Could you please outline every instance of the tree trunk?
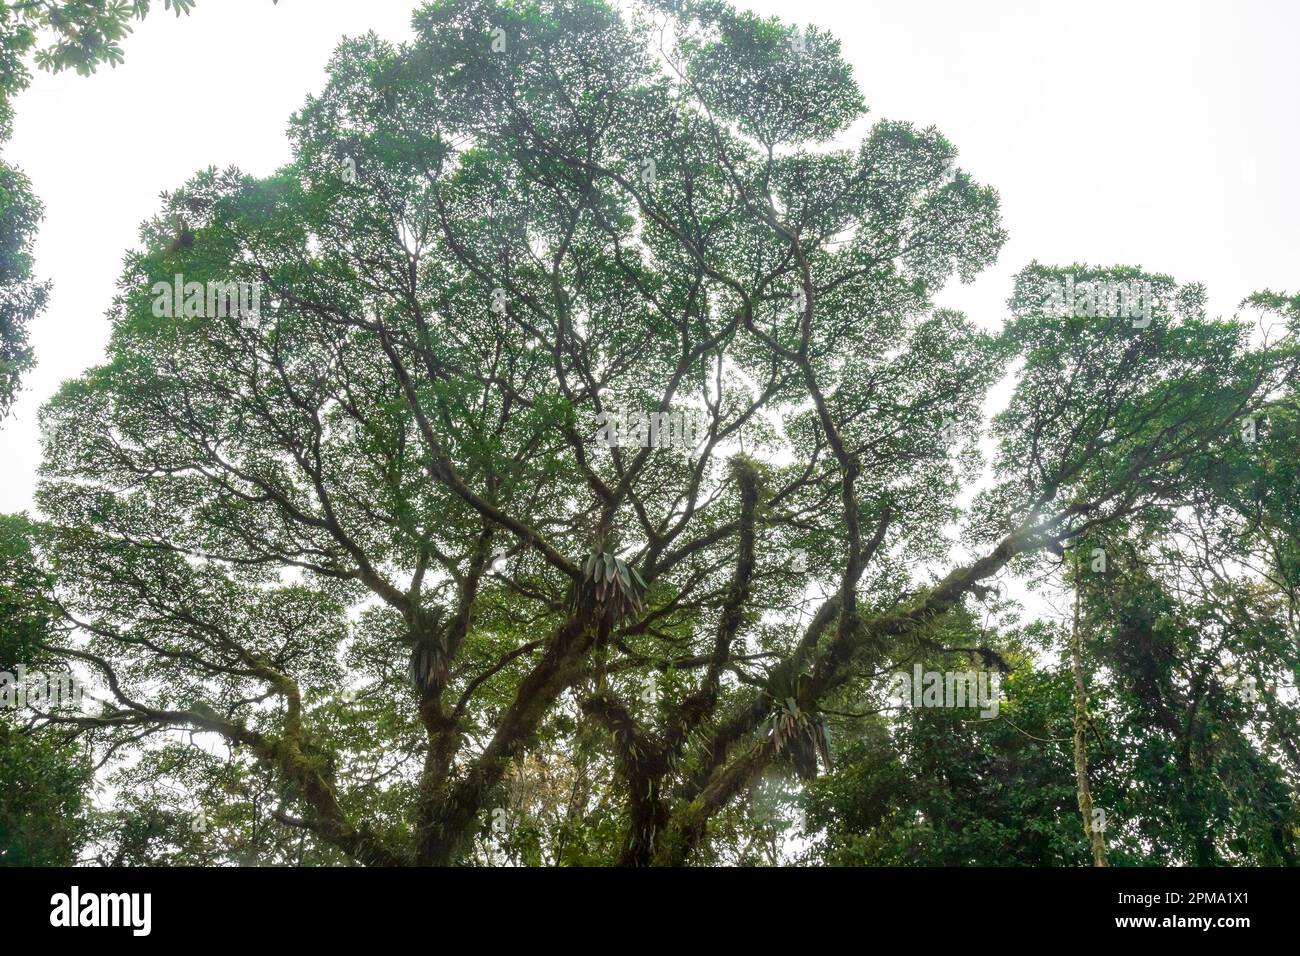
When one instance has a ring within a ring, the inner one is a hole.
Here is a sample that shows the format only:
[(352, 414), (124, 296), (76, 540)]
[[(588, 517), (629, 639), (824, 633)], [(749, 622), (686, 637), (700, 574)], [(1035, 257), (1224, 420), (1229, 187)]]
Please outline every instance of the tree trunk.
[(1087, 694), (1085, 685), (1080, 627), (1080, 613), (1079, 566), (1076, 562), (1075, 588), (1071, 643), (1075, 698), (1075, 708), (1073, 744), (1078, 803), (1084, 830), (1092, 850), (1094, 866), (1101, 867), (1108, 866), (1107, 852), (1104, 836), (1104, 818), (1094, 821), (1092, 801), (1088, 778), (1085, 736), (1088, 720)]

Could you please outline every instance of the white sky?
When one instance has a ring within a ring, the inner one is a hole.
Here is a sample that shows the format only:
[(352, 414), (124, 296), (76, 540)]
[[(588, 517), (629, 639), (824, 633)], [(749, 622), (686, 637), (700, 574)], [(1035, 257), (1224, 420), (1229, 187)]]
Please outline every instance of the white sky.
[[(1087, 3), (823, 0), (740, 0), (739, 5), (828, 29), (840, 38), (874, 117), (937, 125), (960, 149), (959, 165), (1000, 191), (1009, 239), (997, 264), (972, 285), (947, 289), (938, 304), (957, 307), (991, 328), (1002, 320), (1013, 274), (1029, 261), (1137, 265), (1208, 285), (1212, 313), (1231, 313), (1240, 299), (1256, 289), (1300, 291), (1300, 38), (1300, 3), (1284, 0), (1220, 3), (1091, 0)], [(125, 44), (126, 64), (88, 78), (37, 73), (31, 89), (18, 99), (14, 138), (0, 150), (28, 173), (48, 212), (36, 245), (37, 275), (54, 279), (53, 301), (30, 335), (39, 361), (12, 416), (0, 424), (0, 511), (28, 510), (39, 458), (37, 411), (60, 384), (101, 359), (108, 332), (105, 317), (125, 250), (136, 244), (138, 223), (158, 210), (158, 192), (177, 187), (200, 167), (234, 165), (265, 176), (290, 157), (284, 132), (289, 114), (323, 85), (327, 60), (339, 38), (371, 29), (394, 40), (407, 36), (411, 0), (201, 0), (193, 14), (179, 23), (159, 8)]]

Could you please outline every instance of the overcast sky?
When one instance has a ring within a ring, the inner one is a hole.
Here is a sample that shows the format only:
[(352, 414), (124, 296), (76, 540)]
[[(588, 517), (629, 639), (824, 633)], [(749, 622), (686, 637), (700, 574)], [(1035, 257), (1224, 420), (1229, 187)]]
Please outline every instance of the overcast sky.
[[(1254, 289), (1300, 290), (1300, 3), (1290, 0), (1240, 2), (977, 2), (973, 0), (797, 0), (737, 4), (829, 30), (840, 38), (875, 119), (890, 118), (937, 126), (958, 146), (961, 166), (1000, 191), (1009, 239), (997, 263), (970, 286), (948, 288), (939, 299), (992, 328), (1002, 321), (1013, 274), (1029, 261), (1136, 265), (1207, 285), (1212, 313), (1227, 314)], [(105, 317), (125, 250), (136, 244), (138, 223), (157, 211), (159, 191), (176, 188), (200, 167), (236, 165), (254, 175), (267, 175), (290, 157), (284, 132), (289, 114), (323, 84), (327, 59), (340, 37), (371, 30), (396, 41), (409, 35), (410, 0), (200, 0), (194, 14), (179, 23), (158, 9), (125, 44), (126, 64), (88, 78), (40, 73), (16, 105), (15, 135), (2, 154), (27, 172), (48, 211), (36, 244), (37, 273), (55, 281), (51, 305), (31, 330), (38, 363), (12, 416), (0, 424), (0, 511), (28, 510), (39, 457), (37, 412), (60, 384), (101, 359), (109, 332)]]

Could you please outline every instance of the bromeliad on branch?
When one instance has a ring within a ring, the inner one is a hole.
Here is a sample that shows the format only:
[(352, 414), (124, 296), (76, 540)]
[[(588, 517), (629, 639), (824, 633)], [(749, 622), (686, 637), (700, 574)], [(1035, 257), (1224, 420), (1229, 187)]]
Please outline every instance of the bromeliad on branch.
[(575, 609), (591, 614), (596, 624), (600, 639), (604, 640), (614, 628), (633, 615), (643, 612), (646, 583), (637, 569), (615, 554), (612, 546), (605, 545), (594, 548), (582, 565), (582, 579), (574, 585), (572, 603)]

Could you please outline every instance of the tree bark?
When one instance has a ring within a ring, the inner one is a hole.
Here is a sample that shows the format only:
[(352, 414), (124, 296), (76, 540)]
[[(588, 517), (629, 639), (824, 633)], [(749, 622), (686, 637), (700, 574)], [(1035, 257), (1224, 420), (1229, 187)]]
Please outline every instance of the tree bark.
[(1083, 827), (1091, 848), (1094, 867), (1105, 867), (1109, 865), (1104, 837), (1104, 824), (1095, 825), (1093, 817), (1093, 807), (1089, 784), (1085, 736), (1088, 720), (1088, 705), (1084, 674), (1080, 622), (1080, 602), (1079, 577), (1080, 566), (1076, 560), (1075, 588), (1071, 640), (1071, 649), (1074, 683), (1075, 708), (1073, 746), (1078, 802)]

